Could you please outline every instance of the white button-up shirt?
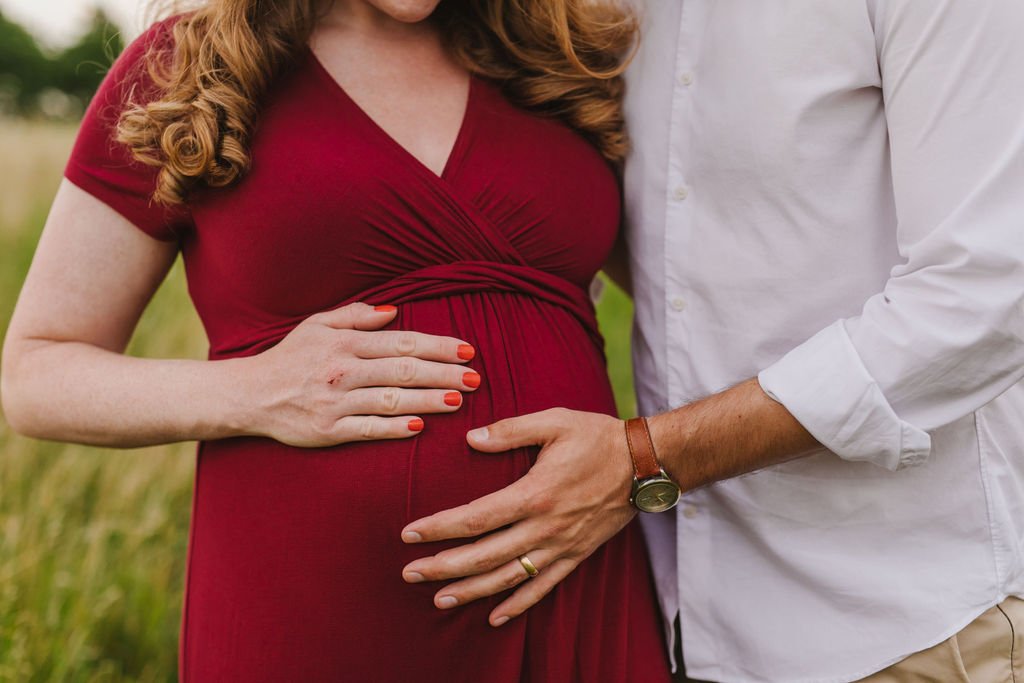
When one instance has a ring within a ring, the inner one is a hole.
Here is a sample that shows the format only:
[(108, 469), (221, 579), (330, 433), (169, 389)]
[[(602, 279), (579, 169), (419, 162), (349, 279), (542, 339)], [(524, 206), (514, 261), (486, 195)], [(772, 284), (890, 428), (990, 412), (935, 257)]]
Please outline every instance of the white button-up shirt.
[(754, 376), (829, 450), (689, 493), (672, 514), (644, 516), (669, 637), (678, 612), (688, 675), (721, 682), (843, 682), (855, 680), (946, 639), (1007, 595), (1024, 596), (1024, 164), (1024, 2), (947, 0), (652, 0), (642, 4), (644, 40), (628, 75), (627, 112), (634, 147), (626, 172), (628, 234), (636, 298), (635, 367), (641, 412), (650, 416)]

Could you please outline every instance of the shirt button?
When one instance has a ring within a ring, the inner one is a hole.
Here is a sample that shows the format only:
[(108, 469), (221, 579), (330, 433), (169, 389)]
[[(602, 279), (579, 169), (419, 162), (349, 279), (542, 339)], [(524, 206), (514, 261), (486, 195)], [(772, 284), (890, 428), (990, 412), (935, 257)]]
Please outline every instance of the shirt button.
[(698, 513), (697, 507), (689, 505), (683, 508), (683, 513), (684, 517), (688, 519), (692, 519), (696, 517)]
[(686, 307), (686, 301), (681, 297), (676, 297), (671, 300), (670, 304), (672, 308), (676, 311), (683, 311)]
[(684, 186), (678, 186), (673, 192), (673, 196), (676, 200), (681, 201), (686, 200), (689, 195), (688, 189)]
[(689, 86), (693, 83), (694, 79), (692, 72), (683, 72), (679, 77), (679, 81), (681, 85), (685, 86)]

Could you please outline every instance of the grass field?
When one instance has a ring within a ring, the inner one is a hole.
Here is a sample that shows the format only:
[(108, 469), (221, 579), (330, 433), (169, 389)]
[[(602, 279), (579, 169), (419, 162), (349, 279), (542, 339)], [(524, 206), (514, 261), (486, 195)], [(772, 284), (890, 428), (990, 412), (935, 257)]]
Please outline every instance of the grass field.
[[(27, 440), (13, 435), (0, 417), (0, 683), (176, 681), (176, 652), (193, 470), (194, 444), (184, 444), (131, 451), (117, 451)], [(74, 135), (74, 129), (0, 120), (0, 332), (5, 330)], [(206, 341), (186, 294), (180, 261), (146, 312), (129, 350), (141, 356), (204, 358)], [(631, 309), (625, 296), (609, 286), (599, 308), (621, 412), (633, 412), (628, 348)]]

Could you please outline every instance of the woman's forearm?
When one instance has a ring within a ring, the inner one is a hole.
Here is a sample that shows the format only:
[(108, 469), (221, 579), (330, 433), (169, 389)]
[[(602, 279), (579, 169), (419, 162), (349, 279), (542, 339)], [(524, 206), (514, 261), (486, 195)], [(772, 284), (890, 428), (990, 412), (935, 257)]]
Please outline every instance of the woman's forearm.
[(144, 359), (126, 356), (85, 343), (23, 339), (9, 349), (0, 388), (6, 419), (15, 430), (30, 437), (111, 447), (136, 447), (181, 441), (225, 438), (251, 433), (253, 407), (246, 402), (251, 392), (246, 387), (245, 359), (214, 361)]
[(256, 356), (221, 361), (155, 360), (130, 357), (83, 341), (46, 340), (26, 334), (10, 336), (5, 344), (0, 392), (9, 424), (19, 433), (38, 438), (114, 447), (134, 447), (187, 440), (208, 440), (247, 435), (271, 438), (296, 447), (325, 447), (353, 441), (411, 438), (424, 428), (423, 415), (452, 412), (462, 407), (462, 395), (481, 385), (481, 376), (464, 365), (476, 354), (472, 346), (459, 339), (411, 332), (378, 330), (395, 319), (396, 308), (356, 303), (308, 317), (276, 345)]
[(296, 447), (325, 447), (353, 441), (412, 438), (425, 426), (421, 415), (454, 412), (462, 406), (462, 394), (480, 387), (481, 377), (464, 366), (476, 353), (465, 340), (383, 328), (395, 321), (397, 308), (354, 303), (309, 316), (276, 345), (256, 356), (225, 361), (151, 360), (121, 355), (141, 315), (174, 260), (178, 245), (155, 240), (90, 194), (65, 181), (59, 191), (4, 339), (0, 393), (7, 421), (14, 430), (33, 437), (113, 447), (132, 447), (187, 440), (210, 440), (242, 435), (265, 436)]

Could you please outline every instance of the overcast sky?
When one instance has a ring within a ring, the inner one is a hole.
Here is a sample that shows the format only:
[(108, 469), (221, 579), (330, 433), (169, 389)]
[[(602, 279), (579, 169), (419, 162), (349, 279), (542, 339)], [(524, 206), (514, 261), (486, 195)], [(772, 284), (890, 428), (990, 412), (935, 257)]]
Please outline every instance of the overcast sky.
[(138, 33), (146, 2), (142, 0), (0, 0), (0, 8), (7, 17), (22, 24), (45, 43), (51, 46), (62, 46), (72, 40), (83, 31), (94, 7), (101, 6), (124, 29), (127, 37), (131, 37)]

